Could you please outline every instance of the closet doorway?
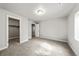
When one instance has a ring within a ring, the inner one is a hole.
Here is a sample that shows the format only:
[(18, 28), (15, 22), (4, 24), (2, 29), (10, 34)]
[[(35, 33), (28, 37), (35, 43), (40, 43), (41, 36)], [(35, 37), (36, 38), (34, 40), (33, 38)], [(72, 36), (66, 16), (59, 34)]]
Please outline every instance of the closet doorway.
[(9, 17), (8, 20), (8, 30), (9, 36), (8, 36), (9, 38), (8, 43), (9, 41), (9, 46), (12, 45), (16, 45), (14, 44), (20, 43), (20, 20), (13, 18)]

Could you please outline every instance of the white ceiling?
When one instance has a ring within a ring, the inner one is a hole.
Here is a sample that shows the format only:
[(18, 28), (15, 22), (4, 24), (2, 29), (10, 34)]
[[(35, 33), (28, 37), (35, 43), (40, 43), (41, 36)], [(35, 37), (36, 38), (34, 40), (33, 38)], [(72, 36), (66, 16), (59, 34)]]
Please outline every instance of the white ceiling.
[[(6, 9), (7, 10), (15, 13), (29, 18), (30, 19), (32, 19), (36, 21), (46, 20), (53, 19), (53, 18), (67, 16), (73, 9), (75, 4), (73, 3), (74, 4), (70, 3), (61, 3), (63, 4), (57, 3), (2, 3), (1, 5), (0, 3), (0, 7)], [(40, 6), (47, 11), (46, 12), (44, 15), (40, 16), (36, 15), (34, 12), (34, 10), (40, 7)]]

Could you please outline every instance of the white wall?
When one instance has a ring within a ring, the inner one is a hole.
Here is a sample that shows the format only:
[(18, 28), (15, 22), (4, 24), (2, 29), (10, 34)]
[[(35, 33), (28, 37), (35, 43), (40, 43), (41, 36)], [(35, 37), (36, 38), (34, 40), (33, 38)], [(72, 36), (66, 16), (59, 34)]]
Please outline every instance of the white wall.
[(28, 38), (31, 39), (32, 37), (32, 26), (31, 28), (32, 21), (30, 19), (28, 22)]
[(23, 17), (21, 17), (20, 28), (20, 42), (23, 43), (27, 41), (28, 41), (28, 19)]
[(0, 9), (0, 50), (4, 49), (8, 47), (8, 20), (7, 15), (9, 15), (13, 17), (21, 19), (20, 20), (20, 36), (21, 34), (20, 39), (20, 43), (22, 43), (28, 40), (28, 22), (27, 18), (17, 15), (11, 12), (5, 11), (7, 10)]
[(6, 30), (6, 26), (7, 22), (6, 24), (7, 20), (6, 22), (5, 17), (6, 19), (4, 11), (0, 9), (0, 50), (4, 49), (8, 47), (7, 41)]
[(40, 37), (42, 38), (46, 38), (54, 40), (62, 41), (66, 42), (67, 40), (67, 19), (65, 18), (60, 18), (58, 19), (54, 19), (40, 22)]
[(75, 37), (75, 23), (76, 25), (75, 20), (75, 15), (78, 10), (79, 12), (79, 4), (77, 4), (77, 5), (74, 9), (73, 11), (68, 18), (68, 42), (70, 46), (77, 56), (78, 54), (79, 56), (79, 42)]

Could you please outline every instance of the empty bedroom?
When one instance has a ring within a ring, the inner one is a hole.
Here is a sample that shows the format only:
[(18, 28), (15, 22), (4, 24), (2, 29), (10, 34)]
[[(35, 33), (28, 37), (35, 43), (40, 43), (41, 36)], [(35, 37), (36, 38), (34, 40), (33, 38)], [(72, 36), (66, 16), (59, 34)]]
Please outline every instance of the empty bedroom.
[(0, 56), (79, 56), (79, 3), (0, 3)]

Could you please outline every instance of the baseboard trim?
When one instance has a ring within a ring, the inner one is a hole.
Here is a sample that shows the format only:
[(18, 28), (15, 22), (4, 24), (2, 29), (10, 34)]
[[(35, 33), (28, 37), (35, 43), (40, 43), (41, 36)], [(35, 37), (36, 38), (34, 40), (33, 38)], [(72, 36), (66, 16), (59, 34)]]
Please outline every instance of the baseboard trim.
[(8, 48), (8, 46), (7, 46), (3, 48), (0, 48), (0, 51)]
[(60, 40), (56, 40), (47, 38), (38, 37), (42, 39), (47, 39), (56, 41), (63, 42), (67, 43), (67, 41)]
[(74, 49), (73, 49), (72, 45), (68, 43), (69, 47), (71, 48), (75, 55), (76, 56), (78, 56)]
[(26, 42), (30, 40), (23, 40), (25, 41), (20, 41), (21, 44)]

